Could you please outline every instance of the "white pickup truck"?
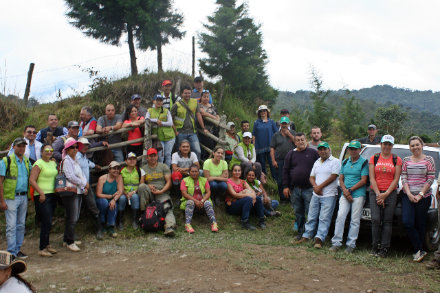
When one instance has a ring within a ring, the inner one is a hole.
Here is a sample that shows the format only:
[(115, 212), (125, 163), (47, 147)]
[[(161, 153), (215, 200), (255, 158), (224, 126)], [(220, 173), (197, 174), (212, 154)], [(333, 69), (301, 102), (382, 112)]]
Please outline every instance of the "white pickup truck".
[[(427, 250), (432, 251), (436, 250), (440, 242), (440, 218), (437, 200), (436, 200), (435, 195), (438, 185), (437, 180), (440, 169), (440, 148), (428, 147), (425, 146), (423, 152), (428, 155), (434, 158), (436, 169), (436, 176), (432, 186), (433, 194), (431, 197), (431, 205), (428, 211), (425, 239), (425, 245)], [(398, 233), (405, 234), (405, 230), (403, 226), (401, 218), (402, 216), (402, 206), (401, 202), (402, 196), (407, 196), (403, 193), (401, 181), (399, 179), (398, 192), (398, 202), (396, 206), (393, 223), (393, 234)], [(376, 153), (380, 153), (380, 145), (363, 145), (360, 155), (368, 160), (372, 156)], [(401, 158), (412, 155), (408, 145), (394, 144), (392, 152)], [(361, 226), (371, 226), (371, 212), (369, 204), (368, 195), (363, 210)], [(347, 148), (349, 143), (345, 143), (339, 157), (341, 164), (344, 159), (348, 158)], [(369, 191), (367, 187), (367, 196)]]

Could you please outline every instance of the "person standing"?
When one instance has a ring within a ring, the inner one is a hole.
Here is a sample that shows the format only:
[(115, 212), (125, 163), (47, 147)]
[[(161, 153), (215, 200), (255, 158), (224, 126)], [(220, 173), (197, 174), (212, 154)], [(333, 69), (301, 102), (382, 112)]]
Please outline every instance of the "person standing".
[(28, 158), (24, 156), (27, 144), (25, 138), (16, 138), (13, 143), (13, 154), (3, 158), (0, 162), (0, 210), (5, 211), (6, 223), (6, 229), (7, 249), (14, 257), (26, 259), (27, 255), (20, 250), (23, 243), (25, 231), (25, 224), (29, 193), (29, 177), (32, 167)]
[(274, 168), (275, 168), (278, 188), (278, 192), (281, 202), (287, 203), (288, 199), (284, 196), (283, 191), (283, 174), (284, 160), (288, 152), (295, 147), (294, 143), (294, 139), (295, 131), (289, 128), (290, 121), (288, 117), (285, 116), (280, 118), (280, 130), (273, 135), (271, 142), (271, 149), (270, 153)]
[(376, 135), (378, 130), (377, 129), (376, 125), (372, 124), (369, 124), (371, 125), (368, 125), (368, 136), (365, 137), (358, 140), (361, 144), (369, 144), (376, 145), (380, 143), (381, 141), (381, 136), (378, 136)]
[(91, 135), (95, 134), (97, 125), (97, 121), (95, 117), (93, 117), (93, 111), (90, 107), (86, 106), (85, 106), (81, 108), (80, 114), (80, 118), (81, 122), (80, 123), (80, 127), (82, 131), (82, 135), (84, 136)]
[[(26, 142), (27, 143), (26, 148), (24, 155), (26, 157), (30, 160), (31, 164), (34, 164), (37, 160), (41, 158), (41, 155), (40, 150), (42, 146), (42, 143), (36, 140), (36, 134), (37, 134), (35, 126), (31, 125), (27, 125), (24, 129), (23, 135)], [(9, 152), (8, 155), (11, 155), (15, 152), (12, 144)]]
[[(116, 134), (110, 134), (109, 135), (110, 131), (114, 131), (120, 129), (123, 123), (121, 115), (116, 114), (114, 105), (108, 104), (105, 109), (105, 115), (100, 117), (97, 123), (96, 133), (101, 134), (109, 134), (108, 139), (108, 144), (113, 144), (118, 143), (122, 141), (121, 135), (120, 133)], [(119, 162), (119, 163), (124, 161), (122, 149), (120, 147), (111, 149), (115, 161)]]
[[(133, 105), (129, 105), (126, 109), (122, 120), (124, 121), (122, 127), (123, 128), (136, 127), (133, 129), (128, 131), (128, 141), (138, 139), (143, 137), (143, 135), (140, 128), (145, 124), (145, 119), (143, 116), (139, 116), (137, 108)], [(131, 144), (126, 147), (127, 152), (132, 152), (139, 156), (143, 155), (143, 142), (136, 142)]]
[(141, 97), (139, 94), (135, 94), (131, 96), (131, 105), (134, 105), (138, 111), (137, 112), (138, 116), (141, 117), (145, 117), (147, 109), (142, 106), (141, 105)]
[(283, 193), (286, 198), (290, 198), (295, 214), (295, 221), (294, 230), (297, 230), (298, 234), (295, 239), (299, 240), (304, 232), (305, 221), (313, 191), (313, 188), (309, 179), (311, 170), (316, 160), (320, 158), (317, 151), (307, 145), (305, 134), (301, 132), (297, 132), (295, 135), (295, 142), (296, 148), (288, 152), (285, 158), (283, 169)]
[(316, 126), (313, 126), (310, 134), (312, 140), (308, 142), (309, 147), (313, 148), (316, 150), (317, 150), (317, 146), (321, 143), (322, 133), (320, 127)]
[[(204, 89), (204, 82), (203, 77), (199, 76), (194, 79), (194, 88), (192, 92), (191, 93), (191, 98), (197, 100), (199, 103)], [(213, 102), (211, 94), (209, 94), (209, 104), (213, 104), (211, 103)]]
[[(281, 109), (280, 114), (280, 119), (284, 118), (282, 117), (287, 117), (289, 120), (290, 121), (288, 127), (289, 130), (294, 131), (296, 130), (296, 127), (294, 123), (290, 119), (290, 115), (289, 110), (285, 109)], [(280, 129), (281, 129), (281, 123), (278, 123), (277, 121), (277, 128)]]
[(58, 125), (59, 121), (57, 115), (55, 114), (49, 114), (48, 116), (47, 123), (48, 127), (46, 128), (41, 129), (37, 134), (35, 139), (40, 142), (43, 143), (53, 144), (53, 141), (46, 141), (47, 136), (50, 131), (52, 134), (53, 139), (55, 139), (60, 136), (66, 135), (67, 133), (67, 129), (63, 127), (59, 127)]
[[(163, 107), (169, 109), (167, 110), (171, 110), (176, 101), (180, 99), (179, 97), (174, 96), (172, 92), (171, 93), (172, 87), (172, 81), (170, 80), (164, 80), (162, 83), (162, 90), (160, 93), (163, 97)], [(155, 107), (154, 103), (153, 105), (153, 109)]]
[(66, 140), (70, 138), (73, 138), (74, 140), (78, 139), (79, 131), (79, 127), (80, 127), (77, 121), (69, 121), (67, 127), (68, 131), (67, 135), (59, 137), (58, 137), (52, 145), (54, 149), (53, 157), (55, 158), (58, 163), (62, 161), (62, 154)]
[(349, 212), (351, 213), (351, 217), (345, 252), (350, 254), (355, 248), (360, 226), (360, 222), (362, 214), (362, 210), (366, 199), (366, 185), (368, 178), (368, 161), (359, 155), (362, 147), (360, 142), (353, 140), (348, 145), (349, 158), (343, 161), (339, 178), (340, 187), (342, 191), (342, 196), (340, 196), (338, 213), (335, 225), (335, 233), (332, 239), (332, 244), (331, 251), (336, 251), (341, 248), (346, 218)]
[(243, 133), (245, 132), (249, 132), (250, 130), (250, 125), (249, 121), (245, 120), (242, 120), (241, 123), (241, 129), (238, 133), (237, 131), (238, 138), (239, 136), (239, 141), (243, 141)]
[(305, 226), (305, 231), (299, 241), (295, 242), (297, 244), (308, 241), (314, 237), (314, 248), (322, 248), (323, 242), (325, 241), (331, 222), (336, 201), (336, 195), (338, 186), (337, 181), (340, 171), (341, 166), (340, 161), (331, 155), (331, 151), (328, 142), (321, 142), (318, 146), (318, 153), (320, 157), (314, 164), (310, 176), (310, 181), (313, 187), (313, 195), (310, 203), (307, 222)]

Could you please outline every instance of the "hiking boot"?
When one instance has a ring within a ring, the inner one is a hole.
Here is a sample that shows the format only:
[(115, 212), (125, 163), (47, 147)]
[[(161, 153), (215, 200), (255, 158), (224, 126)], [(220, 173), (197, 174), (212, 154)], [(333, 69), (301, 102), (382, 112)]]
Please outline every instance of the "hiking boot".
[(51, 257), (54, 255), (48, 251), (46, 247), (45, 249), (39, 251), (38, 254), (39, 255), (43, 257)]
[(117, 216), (116, 222), (117, 224), (117, 229), (119, 230), (123, 230), (124, 228), (124, 222), (123, 224), (124, 218), (124, 212), (122, 211), (118, 211)]
[(104, 236), (104, 228), (103, 228), (105, 224), (103, 223), (101, 224), (100, 222), (100, 225), (97, 231), (96, 236), (97, 240), (103, 240)]
[(46, 247), (46, 250), (52, 254), (56, 254), (57, 252), (57, 250), (53, 248), (49, 245)]
[(18, 259), (24, 260), (28, 258), (28, 256), (21, 251), (19, 251), (16, 257)]
[(382, 258), (386, 258), (388, 254), (388, 248), (381, 248), (377, 254), (377, 256)]
[(266, 229), (265, 219), (263, 218), (259, 220), (259, 225), (258, 223), (259, 228), (263, 230)]
[(213, 223), (212, 223), (211, 227), (211, 231), (214, 232), (218, 232), (219, 231), (218, 226), (219, 225), (215, 222)]
[(69, 245), (67, 245), (67, 248), (72, 251), (75, 252), (77, 252), (81, 250), (76, 244), (75, 242)]
[(134, 210), (136, 211), (132, 211), (133, 215), (132, 224), (133, 229), (137, 230), (138, 228), (139, 230), (139, 210)]
[(413, 261), (416, 262), (421, 262), (427, 254), (427, 252), (420, 250), (415, 254), (413, 256)]
[(329, 251), (334, 252), (336, 252), (341, 249), (341, 246), (337, 246), (333, 245), (329, 248)]
[(305, 243), (309, 241), (310, 239), (308, 238), (302, 237), (298, 240), (295, 240), (291, 243), (294, 244), (296, 244), (294, 245)]
[(323, 243), (321, 239), (319, 238), (315, 238), (314, 247), (314, 248), (319, 249), (321, 249), (323, 245)]
[(185, 231), (189, 233), (189, 234), (193, 234), (195, 231), (191, 225), (192, 224), (185, 224)]
[(369, 253), (369, 255), (373, 256), (378, 257), (378, 254), (380, 250), (378, 247), (373, 247)]
[(251, 225), (249, 222), (249, 220), (245, 220), (247, 221), (242, 221), (241, 224), (242, 228), (246, 229), (247, 230), (253, 231), (256, 230), (255, 226)]
[(164, 234), (167, 237), (174, 237), (175, 235), (175, 230), (172, 228), (169, 227), (165, 229)]
[(427, 264), (426, 263), (426, 268), (430, 270), (439, 270), (440, 268), (440, 263), (439, 261), (434, 259), (435, 260), (433, 260)]
[(109, 226), (107, 231), (110, 236), (114, 238), (118, 237), (117, 236), (117, 234), (114, 230), (114, 226)]
[(345, 250), (343, 251), (347, 254), (349, 254), (353, 253), (354, 247), (347, 246)]

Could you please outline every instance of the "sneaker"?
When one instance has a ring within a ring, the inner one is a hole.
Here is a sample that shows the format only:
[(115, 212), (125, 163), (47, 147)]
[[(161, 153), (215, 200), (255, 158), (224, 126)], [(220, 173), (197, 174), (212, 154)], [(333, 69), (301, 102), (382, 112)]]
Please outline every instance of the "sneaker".
[(49, 252), (47, 248), (44, 249), (39, 251), (38, 254), (39, 255), (43, 257), (52, 257), (53, 255), (53, 254)]
[(108, 227), (108, 233), (111, 237), (115, 238), (119, 235), (114, 231), (114, 227), (110, 226), (112, 227)]
[(319, 238), (315, 238), (314, 248), (321, 249), (323, 244), (322, 240)]
[(338, 252), (336, 251), (340, 250), (341, 246), (337, 246), (333, 245), (329, 248), (329, 251), (334, 252)]
[(415, 254), (414, 253), (413, 260), (413, 261), (417, 262), (421, 262), (427, 254), (427, 252), (420, 250)]
[(191, 234), (193, 234), (195, 231), (191, 225), (192, 224), (185, 224), (185, 231)]
[(138, 221), (134, 220), (132, 223), (132, 228), (136, 230), (139, 229), (139, 225)]
[(298, 240), (295, 240), (291, 243), (294, 244), (300, 244), (308, 242), (310, 239), (308, 238), (302, 237)]
[(349, 246), (348, 245), (344, 251), (346, 254), (350, 254), (353, 253), (354, 248)]
[(256, 230), (255, 226), (252, 225), (248, 222), (250, 221), (242, 221), (241, 225), (242, 227), (242, 228), (252, 231)]
[(18, 259), (24, 260), (28, 258), (28, 256), (21, 251), (19, 251), (16, 257)]
[(67, 245), (67, 248), (73, 252), (77, 252), (81, 250), (76, 244), (75, 242), (69, 245)]
[(211, 231), (214, 232), (218, 232), (219, 230), (218, 229), (218, 225), (215, 221), (214, 223), (212, 223), (211, 227)]
[(262, 230), (266, 229), (267, 226), (266, 225), (264, 219), (262, 220), (260, 220), (258, 225), (260, 229), (261, 228)]
[(164, 234), (165, 236), (169, 237), (173, 237), (175, 236), (175, 232), (173, 228), (166, 228)]
[(382, 258), (386, 258), (388, 253), (388, 248), (382, 248), (382, 250), (381, 248), (377, 254), (377, 256)]
[[(78, 246), (82, 244), (82, 242), (80, 241), (74, 241), (74, 243)], [(69, 245), (65, 242), (63, 242), (63, 247), (67, 247)]]
[(57, 250), (53, 248), (49, 245), (46, 247), (46, 250), (52, 254), (56, 254), (57, 252)]
[(378, 247), (373, 247), (369, 253), (369, 255), (373, 256), (378, 257), (379, 249)]

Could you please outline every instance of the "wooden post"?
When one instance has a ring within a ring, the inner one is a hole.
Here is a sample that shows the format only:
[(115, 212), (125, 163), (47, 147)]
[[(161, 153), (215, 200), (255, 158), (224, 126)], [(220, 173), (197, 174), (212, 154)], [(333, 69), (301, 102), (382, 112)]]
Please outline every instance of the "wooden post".
[[(221, 127), (220, 126), (219, 133), (219, 137), (221, 140), (225, 140), (226, 132), (225, 128)], [(226, 125), (227, 124), (226, 119), (226, 115), (221, 115), (220, 118), (220, 123), (224, 125)]]
[(143, 153), (142, 161), (141, 166), (144, 166), (146, 163), (147, 165), (146, 158), (147, 150), (152, 147), (151, 130), (151, 122), (148, 118), (147, 120), (146, 118), (145, 123), (144, 141), (143, 146), (144, 146)]
[(192, 75), (193, 79), (195, 75), (195, 38), (196, 37), (192, 36)]
[(180, 91), (181, 83), (181, 78), (179, 77), (176, 82), (174, 89), (174, 97), (176, 97), (176, 98), (180, 96), (180, 93), (181, 89)]
[(24, 97), (24, 101), (26, 105), (27, 105), (30, 92), (31, 82), (34, 68), (35, 64), (34, 63), (30, 63), (30, 67), (29, 68), (27, 80)]

